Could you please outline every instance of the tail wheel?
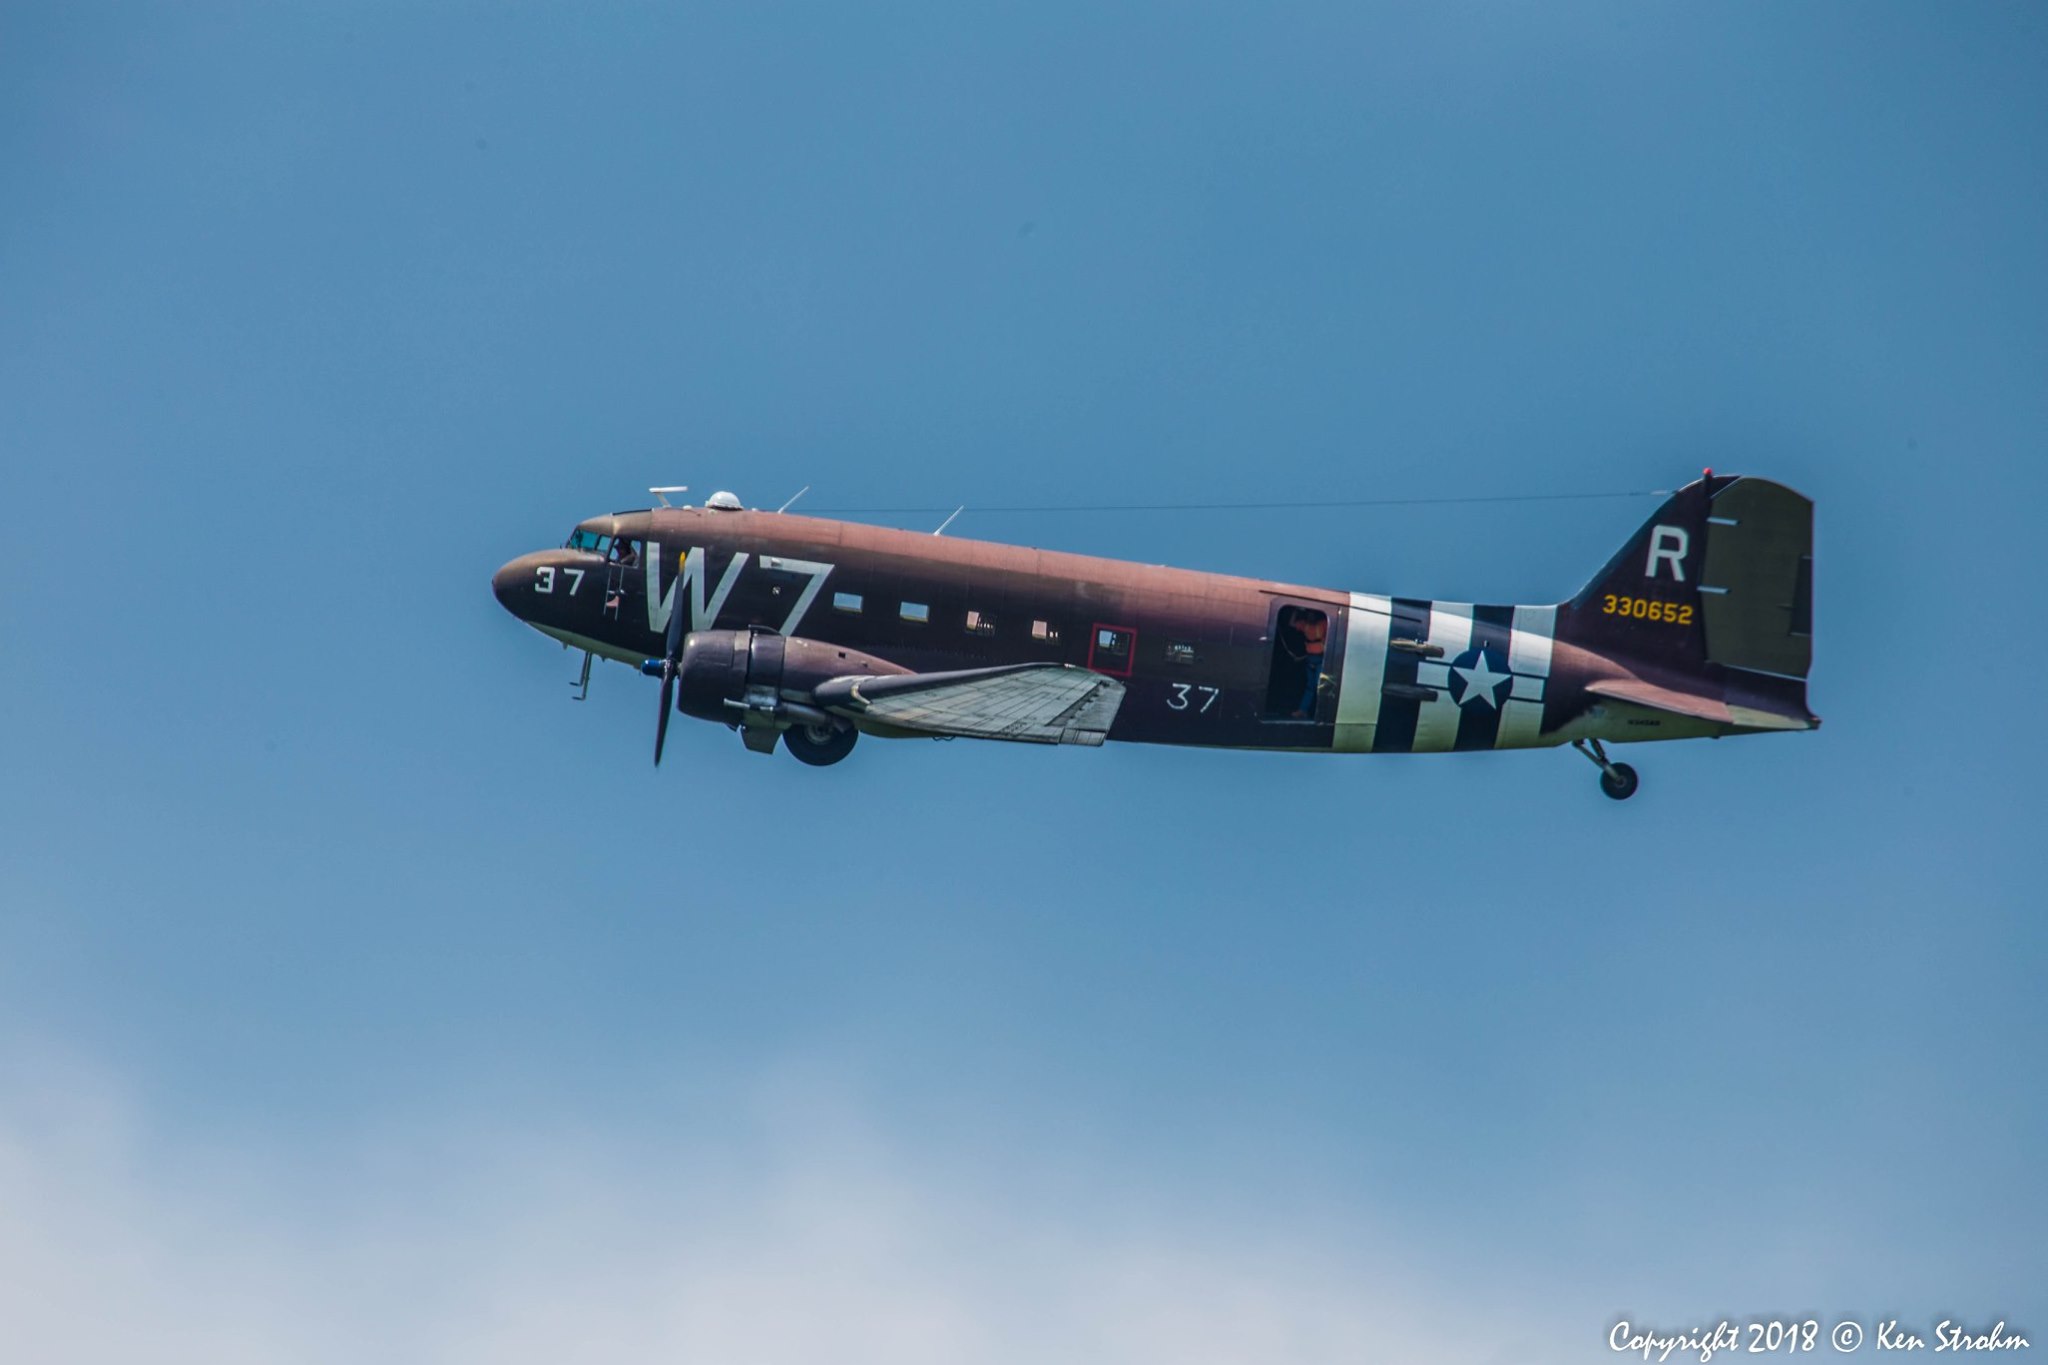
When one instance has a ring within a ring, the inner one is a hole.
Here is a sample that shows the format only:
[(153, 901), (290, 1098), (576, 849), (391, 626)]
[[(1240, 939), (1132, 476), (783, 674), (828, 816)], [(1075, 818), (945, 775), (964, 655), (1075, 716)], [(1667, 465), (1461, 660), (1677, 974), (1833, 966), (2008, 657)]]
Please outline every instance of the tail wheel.
[(1625, 763), (1615, 763), (1601, 772), (1599, 780), (1601, 789), (1605, 795), (1616, 800), (1625, 800), (1632, 796), (1639, 788), (1639, 778), (1635, 768)]
[(828, 766), (846, 757), (854, 748), (859, 733), (850, 727), (842, 728), (827, 724), (806, 724), (793, 726), (784, 732), (784, 743), (791, 754), (800, 761), (813, 766)]

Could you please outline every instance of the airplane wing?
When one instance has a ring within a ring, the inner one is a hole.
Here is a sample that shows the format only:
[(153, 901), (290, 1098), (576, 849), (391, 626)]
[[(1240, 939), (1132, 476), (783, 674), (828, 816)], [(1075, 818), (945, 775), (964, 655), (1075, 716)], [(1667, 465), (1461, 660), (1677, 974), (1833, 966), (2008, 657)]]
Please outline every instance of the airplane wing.
[(1126, 692), (1118, 680), (1070, 665), (1045, 663), (951, 672), (834, 678), (814, 689), (815, 704), (880, 731), (916, 735), (980, 738), (1050, 744), (1101, 745)]

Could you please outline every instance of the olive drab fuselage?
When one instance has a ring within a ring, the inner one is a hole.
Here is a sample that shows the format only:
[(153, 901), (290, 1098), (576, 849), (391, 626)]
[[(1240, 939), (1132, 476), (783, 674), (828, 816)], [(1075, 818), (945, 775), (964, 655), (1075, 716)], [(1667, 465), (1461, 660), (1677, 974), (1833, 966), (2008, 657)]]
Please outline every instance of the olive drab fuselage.
[[(1724, 666), (1715, 654), (1714, 615), (1729, 591), (1703, 577), (1721, 559), (1723, 576), (1777, 553), (1774, 582), (1788, 581), (1782, 547), (1742, 541), (1737, 519), (1712, 515), (1731, 485), (1789, 525), (1807, 508), (1809, 542), (1798, 564), (1798, 591), (1810, 594), (1810, 504), (1775, 484), (1710, 477), (1677, 493), (1576, 599), (1555, 605), (1489, 606), (1331, 590), (764, 511), (666, 507), (587, 519), (564, 547), (515, 558), (493, 580), (503, 605), (539, 631), (605, 658), (636, 664), (661, 657), (672, 611), (687, 632), (744, 631), (831, 646), (916, 674), (947, 674), (1019, 664), (1064, 664), (1118, 680), (1124, 691), (1106, 738), (1160, 744), (1324, 752), (1428, 752), (1686, 737), (1813, 727), (1803, 687), (1811, 601), (1759, 635), (1752, 613), (1723, 617), (1786, 659), (1785, 636), (1801, 649), (1797, 671)], [(1723, 627), (1721, 649), (1739, 647), (1738, 630)]]

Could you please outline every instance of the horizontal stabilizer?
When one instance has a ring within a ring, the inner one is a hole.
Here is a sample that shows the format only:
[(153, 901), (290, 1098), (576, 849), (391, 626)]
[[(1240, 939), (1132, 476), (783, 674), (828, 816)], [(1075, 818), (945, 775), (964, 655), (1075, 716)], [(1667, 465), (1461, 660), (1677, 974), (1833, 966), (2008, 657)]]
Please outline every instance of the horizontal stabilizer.
[(932, 736), (978, 738), (1049, 744), (1101, 745), (1125, 695), (1124, 685), (1112, 678), (1068, 665), (1046, 663), (953, 672), (834, 678), (814, 689), (814, 704), (880, 730)]
[(1716, 698), (1659, 686), (1639, 679), (1609, 679), (1590, 683), (1586, 690), (1591, 694), (1689, 718), (1746, 729), (1773, 730), (1806, 730), (1816, 728), (1818, 721), (1808, 716), (1795, 716), (1727, 702)]

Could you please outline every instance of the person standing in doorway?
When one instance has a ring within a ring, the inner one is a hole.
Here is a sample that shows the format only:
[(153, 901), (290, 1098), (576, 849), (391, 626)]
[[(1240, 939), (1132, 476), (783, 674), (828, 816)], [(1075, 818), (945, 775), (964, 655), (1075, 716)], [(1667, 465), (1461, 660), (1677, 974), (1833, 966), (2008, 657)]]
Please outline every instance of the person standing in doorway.
[(1320, 681), (1324, 659), (1327, 633), (1327, 616), (1321, 611), (1302, 610), (1297, 614), (1295, 624), (1303, 639), (1305, 652), (1304, 689), (1300, 704), (1294, 713), (1295, 718), (1314, 719), (1318, 709)]

